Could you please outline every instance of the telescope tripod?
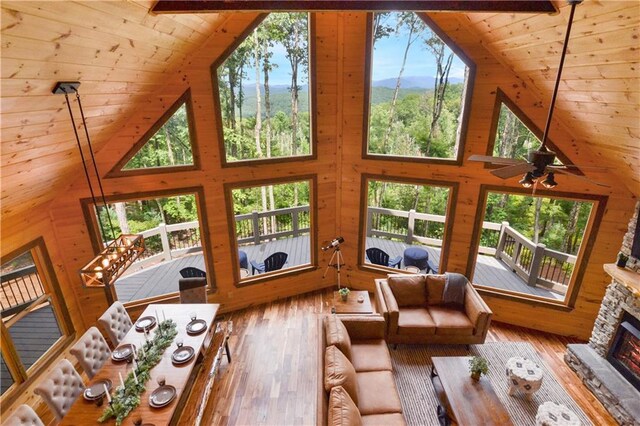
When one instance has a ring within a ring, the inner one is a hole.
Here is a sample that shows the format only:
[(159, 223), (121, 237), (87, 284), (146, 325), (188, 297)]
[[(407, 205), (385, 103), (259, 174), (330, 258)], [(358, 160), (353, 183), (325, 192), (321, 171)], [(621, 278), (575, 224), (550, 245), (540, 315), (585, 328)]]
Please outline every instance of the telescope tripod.
[[(339, 246), (336, 246), (323, 275), (323, 279), (325, 278), (331, 266), (337, 270), (337, 275), (338, 291), (341, 287), (341, 267), (345, 265), (343, 262), (343, 257)], [(335, 259), (335, 264), (334, 262)]]

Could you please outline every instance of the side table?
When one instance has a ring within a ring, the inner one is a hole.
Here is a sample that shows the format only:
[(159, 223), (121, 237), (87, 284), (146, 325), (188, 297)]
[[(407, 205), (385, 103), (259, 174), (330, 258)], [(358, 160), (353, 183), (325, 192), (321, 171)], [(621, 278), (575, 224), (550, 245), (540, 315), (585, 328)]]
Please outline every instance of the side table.
[(336, 314), (373, 314), (373, 311), (368, 291), (362, 291), (352, 290), (349, 294), (346, 301), (343, 301), (340, 295), (336, 290), (333, 294), (333, 299), (335, 311)]

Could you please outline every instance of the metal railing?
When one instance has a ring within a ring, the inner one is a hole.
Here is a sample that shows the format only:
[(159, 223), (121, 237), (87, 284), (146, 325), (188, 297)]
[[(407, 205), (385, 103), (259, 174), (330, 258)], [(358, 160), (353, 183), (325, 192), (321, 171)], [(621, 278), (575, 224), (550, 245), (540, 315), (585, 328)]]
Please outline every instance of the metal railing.
[[(556, 291), (565, 292), (576, 261), (576, 256), (546, 248), (545, 244), (535, 244), (510, 226), (508, 222), (497, 223), (484, 221), (482, 228), (483, 235), (496, 242), (496, 247), (484, 246), (479, 246), (479, 254), (495, 256), (506, 264), (531, 287), (537, 285)], [(444, 230), (445, 216), (421, 213), (412, 210), (406, 211), (374, 207), (368, 207), (366, 233), (367, 237), (381, 237), (399, 240), (409, 244), (416, 242), (427, 245), (438, 247), (442, 247), (442, 237)]]
[(0, 297), (0, 308), (3, 316), (11, 315), (19, 311), (26, 305), (32, 302), (44, 294), (44, 287), (38, 275), (36, 265), (28, 266), (2, 275), (0, 279), (1, 284)]

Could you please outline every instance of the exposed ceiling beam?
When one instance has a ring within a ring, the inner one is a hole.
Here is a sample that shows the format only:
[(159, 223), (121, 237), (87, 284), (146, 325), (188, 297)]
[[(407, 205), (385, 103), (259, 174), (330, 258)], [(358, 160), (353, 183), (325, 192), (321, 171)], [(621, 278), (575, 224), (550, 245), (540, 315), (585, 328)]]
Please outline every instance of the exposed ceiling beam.
[(189, 1), (169, 0), (159, 0), (151, 10), (156, 13), (199, 13), (229, 11), (281, 11), (308, 10), (319, 11), (342, 10), (377, 11), (400, 11), (404, 10), (413, 11), (441, 11), (535, 13), (557, 13), (556, 9), (551, 0), (523, 1), (483, 0), (464, 0), (394, 1), (373, 1), (351, 0), (334, 1), (322, 0), (279, 0), (271, 1), (249, 0), (193, 0)]

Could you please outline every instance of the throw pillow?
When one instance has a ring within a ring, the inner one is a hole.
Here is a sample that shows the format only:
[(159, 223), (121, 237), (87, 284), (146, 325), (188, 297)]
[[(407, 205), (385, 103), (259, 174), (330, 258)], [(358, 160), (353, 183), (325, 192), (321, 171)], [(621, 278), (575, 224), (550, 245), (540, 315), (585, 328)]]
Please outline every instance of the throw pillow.
[(425, 306), (427, 302), (427, 295), (425, 289), (425, 275), (415, 274), (399, 274), (397, 275), (390, 275), (388, 278), (388, 282), (389, 286), (392, 291), (397, 303), (399, 307), (421, 306)]
[(328, 426), (358, 426), (362, 425), (362, 421), (360, 413), (357, 407), (345, 389), (341, 386), (337, 386), (331, 389), (328, 406)]
[(336, 346), (330, 346), (325, 349), (325, 360), (324, 383), (325, 389), (328, 393), (334, 386), (343, 386), (357, 406), (358, 401), (356, 374), (354, 367), (342, 352)]
[(437, 305), (443, 303), (443, 294), (446, 282), (446, 276), (443, 274), (437, 275), (433, 274), (429, 274), (426, 278), (426, 283), (427, 305)]
[(326, 341), (326, 346), (334, 345), (351, 361), (351, 340), (346, 328), (340, 319), (335, 315), (332, 315), (325, 317), (324, 322)]

